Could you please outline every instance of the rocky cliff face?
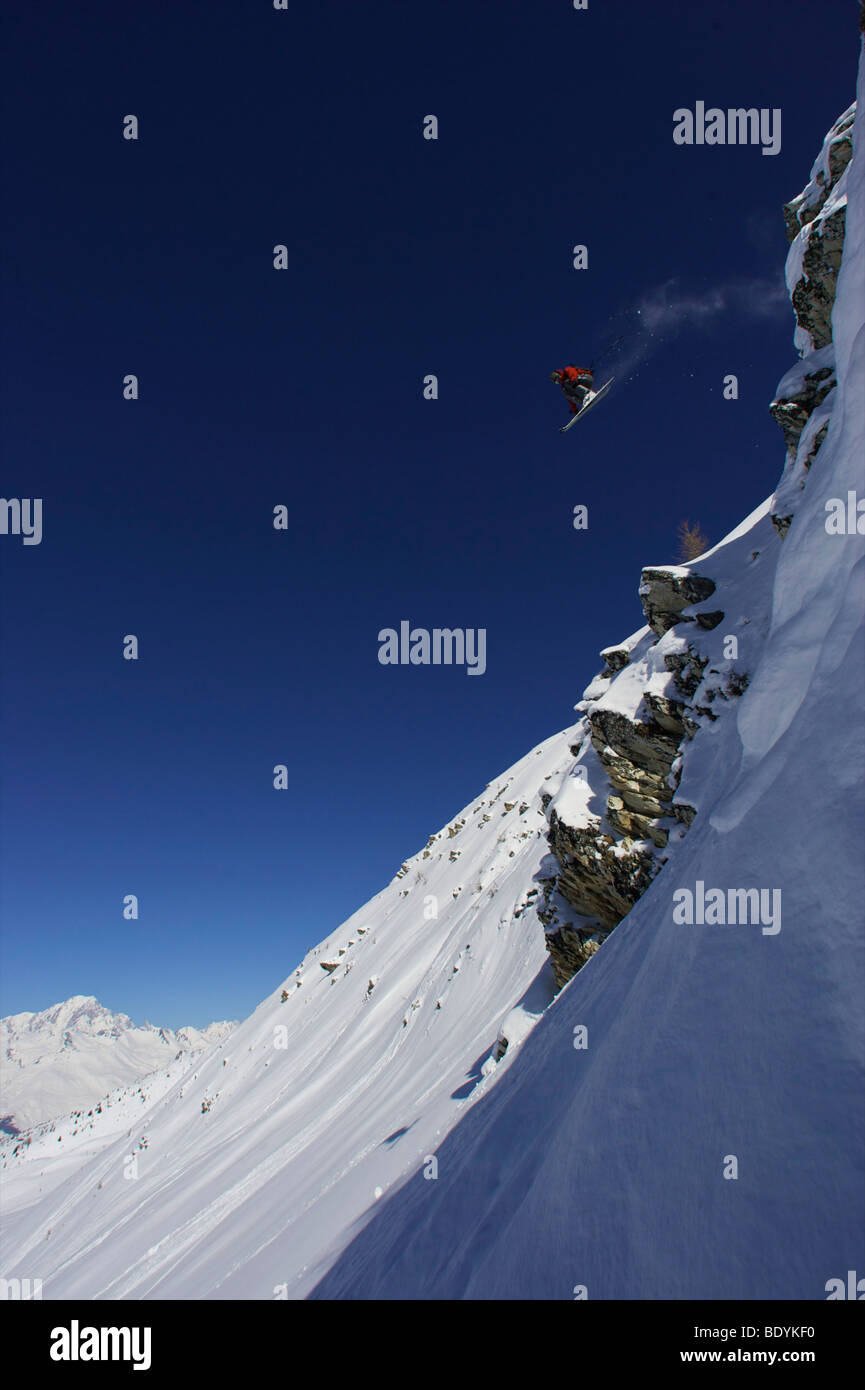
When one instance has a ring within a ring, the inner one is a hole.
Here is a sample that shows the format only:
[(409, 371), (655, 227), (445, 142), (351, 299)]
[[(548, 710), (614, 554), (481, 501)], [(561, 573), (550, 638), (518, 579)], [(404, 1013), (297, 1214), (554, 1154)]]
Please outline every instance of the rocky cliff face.
[(795, 343), (802, 357), (781, 381), (769, 409), (783, 431), (787, 452), (786, 467), (775, 496), (772, 518), (780, 537), (785, 536), (795, 513), (798, 498), (817, 453), (825, 439), (834, 402), (836, 382), (831, 319), (843, 249), (847, 209), (847, 173), (853, 150), (854, 103), (844, 112), (827, 135), (804, 190), (783, 208), (790, 249), (786, 266), (786, 277), (797, 325)]
[(691, 745), (712, 738), (708, 732), (746, 690), (761, 634), (768, 628), (768, 596), (759, 580), (759, 567), (774, 568), (772, 551), (787, 534), (798, 498), (829, 428), (836, 386), (831, 321), (845, 232), (847, 171), (851, 158), (855, 102), (829, 131), (805, 189), (783, 209), (790, 249), (785, 270), (797, 324), (795, 341), (802, 358), (783, 378), (769, 409), (784, 433), (788, 456), (777, 492), (732, 537), (700, 558), (698, 565), (649, 567), (642, 571), (639, 593), (647, 625), (622, 644), (603, 650), (604, 667), (585, 692), (571, 748), (576, 760), (556, 795), (545, 794), (550, 851), (536, 911), (544, 927), (556, 982), (560, 989), (586, 962), (641, 897), (699, 812), (679, 788)]
[[(625, 642), (602, 652), (604, 668), (594, 679), (577, 708), (584, 715), (572, 733), (575, 762), (556, 793), (545, 794), (551, 856), (542, 879), (543, 895), (537, 906), (559, 989), (576, 973), (635, 904), (667, 860), (669, 847), (684, 835), (697, 813), (695, 807), (679, 796), (683, 748), (705, 724), (713, 724), (748, 685), (748, 669), (739, 659), (736, 633), (712, 635), (725, 621), (723, 585), (689, 565), (644, 568), (639, 593), (648, 624)], [(736, 611), (736, 596), (730, 595), (737, 625), (752, 621)], [(700, 568), (711, 569), (711, 551)]]

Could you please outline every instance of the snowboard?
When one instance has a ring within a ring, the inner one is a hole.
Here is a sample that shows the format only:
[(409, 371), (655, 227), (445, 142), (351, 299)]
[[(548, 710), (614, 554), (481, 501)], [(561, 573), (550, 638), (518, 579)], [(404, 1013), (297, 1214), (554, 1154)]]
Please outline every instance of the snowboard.
[(600, 388), (590, 396), (577, 415), (572, 416), (565, 426), (561, 427), (559, 432), (563, 433), (569, 430), (571, 426), (581, 419), (602, 396), (604, 396), (615, 379), (613, 376)]

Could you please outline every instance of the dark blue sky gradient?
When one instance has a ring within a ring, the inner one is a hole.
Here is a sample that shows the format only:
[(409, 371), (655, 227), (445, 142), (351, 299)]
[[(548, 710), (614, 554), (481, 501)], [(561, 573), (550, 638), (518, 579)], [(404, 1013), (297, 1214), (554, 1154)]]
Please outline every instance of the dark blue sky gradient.
[[(43, 544), (2, 536), (2, 1012), (41, 1008), (74, 993), (96, 994), (107, 1006), (168, 1026), (245, 1015), (315, 943), (390, 879), (403, 859), (530, 746), (568, 723), (602, 648), (640, 627), (639, 567), (675, 559), (677, 522), (689, 516), (717, 541), (774, 487), (784, 444), (765, 407), (794, 354), (789, 307), (764, 315), (737, 310), (681, 325), (568, 437), (550, 369), (598, 354), (628, 306), (675, 276), (682, 294), (701, 296), (733, 281), (780, 281), (786, 248), (780, 205), (802, 188), (825, 131), (854, 96), (858, 7), (849, 0), (733, 0), (717, 5), (599, 0), (577, 13), (566, 0), (298, 1), (279, 13), (268, 0), (12, 4), (4, 24), (3, 496), (44, 498)], [(377, 632), (406, 618), (415, 625), (487, 628), (488, 671), (379, 666)], [(672, 111), (696, 103), (782, 108), (783, 149), (674, 147)], [(140, 895), (140, 921), (121, 920), (123, 894)], [(140, 661), (121, 660), (123, 634), (140, 636)], [(724, 373), (739, 374), (740, 401), (721, 400)], [(125, 373), (139, 375), (141, 400), (120, 398)], [(274, 764), (289, 765), (291, 790), (272, 790)], [(272, 530), (272, 508), (289, 505), (290, 531)], [(571, 247), (588, 244), (589, 270), (572, 270)], [(140, 117), (139, 142), (121, 139), (127, 112)], [(440, 400), (422, 399), (424, 374), (439, 375)], [(589, 506), (589, 531), (572, 530), (574, 504)], [(289, 246), (290, 270), (273, 271), (274, 244)], [(437, 143), (420, 135), (426, 113), (441, 121)]]

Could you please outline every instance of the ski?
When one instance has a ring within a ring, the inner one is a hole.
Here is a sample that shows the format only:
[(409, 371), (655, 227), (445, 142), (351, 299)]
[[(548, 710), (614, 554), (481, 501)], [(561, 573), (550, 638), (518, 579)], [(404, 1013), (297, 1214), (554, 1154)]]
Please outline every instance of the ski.
[(582, 418), (587, 412), (608, 390), (616, 378), (612, 377), (596, 392), (591, 395), (578, 414), (572, 416), (565, 426), (561, 427), (559, 432), (563, 433), (570, 429), (572, 425)]

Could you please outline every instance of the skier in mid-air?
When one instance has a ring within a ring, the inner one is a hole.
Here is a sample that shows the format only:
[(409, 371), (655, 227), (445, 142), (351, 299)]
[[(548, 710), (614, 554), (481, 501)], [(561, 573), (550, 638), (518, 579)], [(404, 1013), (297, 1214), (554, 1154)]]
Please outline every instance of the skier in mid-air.
[(558, 369), (551, 374), (550, 380), (561, 388), (570, 405), (572, 415), (576, 416), (584, 405), (587, 397), (591, 394), (593, 385), (593, 373), (591, 369), (569, 365), (562, 369)]

